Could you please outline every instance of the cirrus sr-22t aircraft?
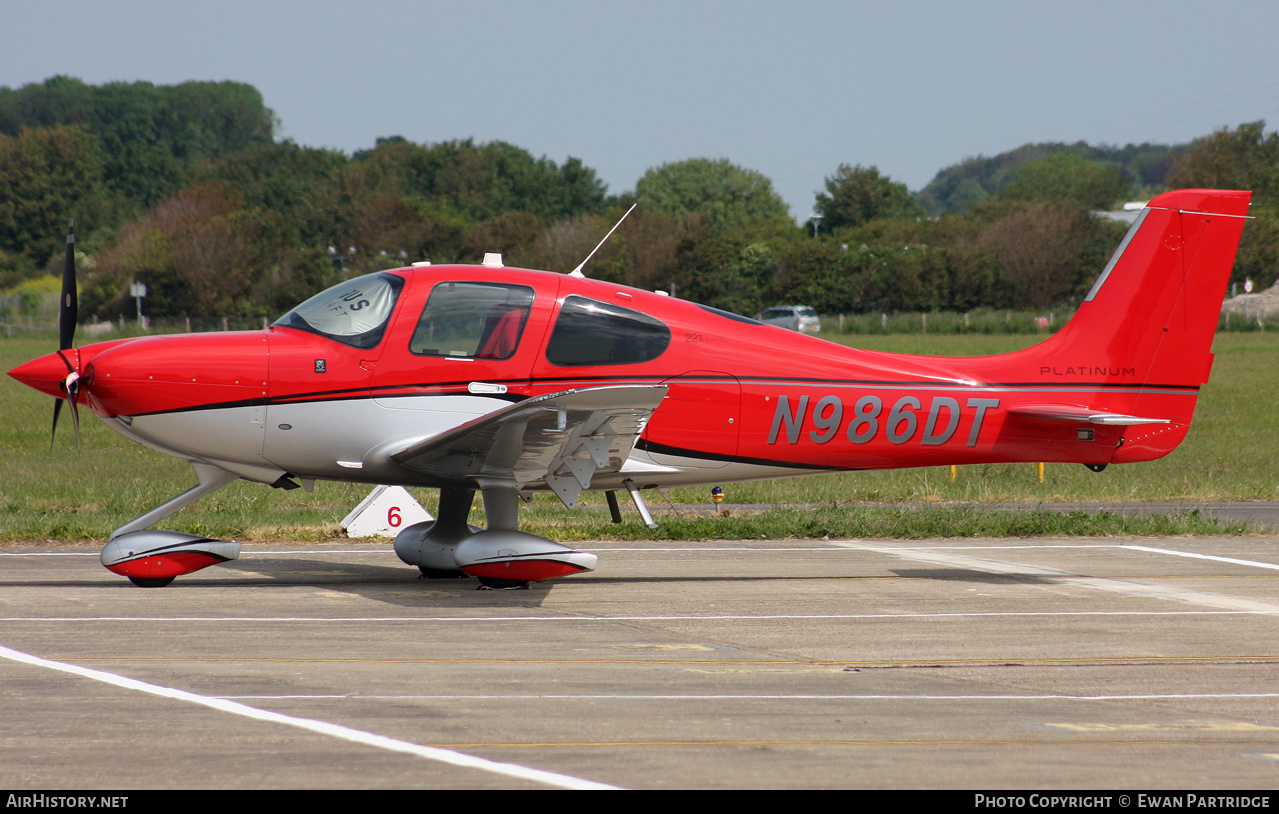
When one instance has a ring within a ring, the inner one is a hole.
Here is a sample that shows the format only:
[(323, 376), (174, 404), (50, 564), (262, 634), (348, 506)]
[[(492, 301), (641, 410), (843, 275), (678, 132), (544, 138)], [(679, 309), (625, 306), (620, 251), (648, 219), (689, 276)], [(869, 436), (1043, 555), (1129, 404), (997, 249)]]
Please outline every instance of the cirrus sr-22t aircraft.
[[(1161, 194), (1145, 207), (1067, 326), (1037, 346), (1004, 355), (967, 358), (917, 357), (844, 347), (682, 300), (580, 276), (503, 267), (495, 256), (482, 265), (413, 266), (351, 279), (316, 295), (261, 331), (151, 336), (73, 347), (75, 292), (71, 245), (64, 279), (60, 351), (18, 366), (9, 375), (55, 398), (89, 408), (112, 429), (135, 441), (192, 463), (199, 484), (115, 531), (101, 553), (104, 566), (147, 587), (239, 555), (239, 544), (149, 527), (237, 477), (286, 489), (329, 480), (439, 488), (438, 519), (399, 532), (395, 552), (428, 576), (471, 574), (490, 587), (517, 587), (594, 568), (597, 557), (518, 530), (518, 504), (530, 492), (551, 490), (571, 509), (582, 490), (605, 490), (617, 519), (615, 490), (627, 489), (650, 525), (640, 490), (852, 470), (998, 462), (1078, 462), (1093, 468), (1160, 458), (1184, 439), (1213, 358), (1210, 347), (1251, 194), (1239, 191), (1183, 190)], [(483, 494), (486, 529), (467, 524), (476, 490)]]

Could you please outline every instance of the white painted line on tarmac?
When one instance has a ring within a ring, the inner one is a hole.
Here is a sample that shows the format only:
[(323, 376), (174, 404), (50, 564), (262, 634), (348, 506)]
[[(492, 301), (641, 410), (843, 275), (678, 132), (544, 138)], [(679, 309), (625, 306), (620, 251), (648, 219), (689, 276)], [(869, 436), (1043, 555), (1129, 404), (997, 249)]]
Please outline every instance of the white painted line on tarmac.
[[(831, 553), (839, 552), (841, 543), (860, 543), (865, 541), (853, 540), (831, 540), (820, 546), (776, 546), (762, 545), (740, 546), (660, 547), (607, 547), (585, 544), (585, 548), (595, 552), (607, 553), (628, 552), (650, 553), (657, 552), (737, 552), (760, 553), (823, 552)], [(998, 545), (971, 545), (911, 547), (903, 546), (903, 550), (992, 550), (1015, 549), (1092, 549), (1125, 548), (1126, 546), (1107, 543), (1101, 544)]]
[[(1279, 565), (1194, 554), (1134, 545), (1110, 543), (1085, 544), (1074, 543), (1070, 544), (954, 545), (902, 546), (899, 550), (932, 550), (975, 551), (1071, 549), (1090, 550), (1103, 549), (1140, 550), (1279, 569)], [(757, 545), (743, 546), (618, 547), (585, 545), (593, 551), (614, 553), (691, 552), (744, 552), (767, 553), (818, 552), (834, 552), (854, 550), (838, 544), (845, 543), (866, 543), (861, 540), (833, 540), (818, 546)], [(246, 545), (242, 550), (241, 559), (257, 556), (324, 555), (334, 554), (383, 556), (398, 559), (391, 548), (363, 549), (303, 549), (269, 550), (254, 549)], [(99, 557), (98, 551), (70, 552), (18, 551), (0, 551), (0, 557)]]
[(1122, 547), (1128, 549), (1181, 557), (1206, 560), (1273, 570), (1279, 570), (1279, 565), (1270, 563), (1189, 552), (1133, 545)]
[(0, 617), (0, 622), (38, 623), (51, 622), (139, 622), (294, 623), (367, 623), (402, 622), (418, 624), (435, 623), (503, 623), (526, 622), (579, 623), (668, 621), (742, 621), (924, 619), (943, 618), (1113, 617), (1259, 615), (1273, 615), (1278, 609), (1240, 609), (1171, 611), (1045, 611), (890, 613), (868, 614), (767, 614), (579, 616), (416, 617), (410, 616), (376, 617), (245, 617), (223, 616), (183, 617), (125, 617), (121, 616), (99, 617)]
[(1257, 600), (1141, 582), (1135, 579), (1097, 578), (1049, 567), (966, 556), (927, 549), (915, 549), (877, 544), (841, 542), (833, 544), (852, 549), (890, 555), (905, 560), (987, 573), (1021, 577), (1035, 577), (1066, 585), (1076, 585), (1129, 596), (1160, 599), (1201, 605), (1227, 610), (1247, 611), (1262, 614), (1279, 614), (1279, 604)]
[(617, 787), (508, 763), (491, 761), (450, 750), (420, 745), (322, 721), (295, 717), (258, 709), (233, 701), (186, 692), (75, 665), (48, 660), (0, 646), (0, 656), (12, 661), (68, 673), (124, 688), (191, 703), (257, 720), (286, 725), (360, 744), (395, 752), (408, 754), (455, 766), (478, 770), (566, 789), (613, 789)]
[[(325, 550), (301, 550), (267, 551), (247, 549), (241, 550), (245, 554), (251, 554), (255, 555), (266, 554), (276, 555), (295, 554), (361, 554), (394, 555), (393, 549), (373, 550), (368, 549), (350, 550), (329, 549)], [(15, 557), (36, 556), (62, 556), (85, 557), (99, 557), (101, 553), (97, 551), (79, 552), (48, 552), (34, 551), (32, 552), (0, 552), (0, 557), (9, 556)]]
[(1093, 544), (1071, 543), (1073, 544), (1026, 544), (990, 545), (940, 545), (918, 546), (902, 546), (902, 548), (917, 550), (971, 550), (988, 551), (992, 550), (1049, 549), (1122, 549), (1128, 547), (1122, 544), (1107, 543)]
[(291, 555), (350, 554), (388, 556), (403, 564), (395, 554), (391, 546), (391, 542), (388, 538), (385, 547), (370, 549), (371, 548), (349, 550), (333, 549), (309, 550), (302, 549), (272, 550), (266, 550), (247, 548), (242, 549), (242, 559), (245, 555), (252, 556), (268, 555), (272, 556)]
[[(777, 545), (672, 547), (614, 547), (587, 545), (593, 551), (614, 553), (621, 552), (744, 552), (767, 553), (816, 552), (837, 553), (843, 549), (827, 544), (816, 546), (781, 546)], [(242, 548), (241, 559), (267, 555), (273, 556), (351, 554), (384, 556), (398, 559), (391, 548), (346, 550), (336, 549), (308, 550), (304, 549), (272, 550), (254, 549), (247, 546)], [(1107, 543), (1103, 544), (1076, 544), (977, 546), (937, 546), (921, 547), (917, 550), (947, 549), (960, 550), (1043, 549), (1084, 549), (1129, 548), (1135, 547)], [(14, 551), (0, 551), (0, 557), (99, 557), (99, 551), (72, 552)], [(832, 541), (834, 543), (859, 541), (841, 541)]]

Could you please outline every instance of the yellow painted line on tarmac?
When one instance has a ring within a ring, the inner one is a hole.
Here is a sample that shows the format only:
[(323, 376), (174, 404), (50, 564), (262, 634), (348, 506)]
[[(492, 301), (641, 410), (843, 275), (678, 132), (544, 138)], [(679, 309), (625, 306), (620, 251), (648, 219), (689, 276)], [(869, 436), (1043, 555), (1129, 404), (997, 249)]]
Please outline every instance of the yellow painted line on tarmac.
[(1233, 731), (1256, 732), (1279, 732), (1279, 726), (1261, 725), (1242, 722), (1208, 722), (1204, 723), (1176, 724), (1147, 723), (1143, 724), (1066, 723), (1046, 723), (1041, 725), (1048, 727), (1080, 732), (1100, 733), (1109, 732), (1168, 731), (1201, 731), (1220, 732)]
[(648, 649), (666, 651), (692, 650), (701, 651), (715, 651), (716, 648), (702, 644), (620, 644), (611, 646), (618, 649)]
[(765, 669), (731, 668), (687, 668), (682, 672), (712, 675), (741, 674), (751, 675), (766, 673), (776, 673), (783, 672), (792, 674), (797, 673), (842, 673), (847, 671), (847, 667), (841, 666), (824, 667), (814, 666), (804, 667), (782, 667)]
[[(969, 695), (841, 693), (811, 694), (802, 693), (746, 694), (661, 694), (639, 693), (607, 694), (406, 694), (385, 695), (371, 694), (330, 693), (322, 694), (231, 695), (218, 696), (228, 700), (249, 701), (312, 700), (360, 701), (460, 702), (486, 701), (507, 702), (593, 701), (652, 702), (749, 702), (803, 701), (902, 702), (959, 701), (1007, 703), (1014, 701), (1076, 701), (1224, 699), (1240, 700), (1279, 699), (1279, 693), (1166, 693), (1127, 695), (1076, 695), (1068, 694), (1024, 695)], [(1188, 726), (1168, 725), (1173, 728), (1193, 728)]]
[(491, 658), (405, 659), (244, 657), (133, 657), (127, 656), (93, 657), (60, 656), (60, 660), (74, 662), (196, 662), (400, 664), (483, 664), (644, 665), (686, 665), (698, 667), (782, 667), (789, 666), (812, 667), (890, 667), (991, 666), (1171, 664), (1188, 663), (1279, 663), (1279, 656), (1245, 655), (1219, 655), (1214, 656), (1111, 657), (1043, 658), (1022, 659), (1014, 657), (986, 659), (858, 660), (812, 661), (796, 660), (728, 660), (650, 659), (495, 659)]

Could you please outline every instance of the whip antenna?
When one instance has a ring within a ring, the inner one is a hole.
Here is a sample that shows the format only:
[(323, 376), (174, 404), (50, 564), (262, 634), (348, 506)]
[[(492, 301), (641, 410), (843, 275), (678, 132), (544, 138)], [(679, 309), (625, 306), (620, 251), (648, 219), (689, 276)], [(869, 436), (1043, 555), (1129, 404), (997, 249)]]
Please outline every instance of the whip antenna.
[(570, 276), (585, 277), (582, 268), (608, 239), (639, 203), (634, 203), (622, 217), (591, 252), (570, 274)]

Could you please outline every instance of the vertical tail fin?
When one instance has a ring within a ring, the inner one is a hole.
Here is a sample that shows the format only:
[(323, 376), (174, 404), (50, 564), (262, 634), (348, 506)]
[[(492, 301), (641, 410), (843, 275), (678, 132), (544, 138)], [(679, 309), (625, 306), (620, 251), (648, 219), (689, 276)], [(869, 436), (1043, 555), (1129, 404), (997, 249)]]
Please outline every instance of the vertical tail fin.
[(1041, 376), (1048, 379), (1065, 365), (1094, 371), (1117, 383), (1157, 386), (1197, 387), (1206, 381), (1212, 363), (1210, 350), (1251, 194), (1243, 191), (1183, 190), (1164, 193), (1148, 203), (1070, 322), (1054, 337), (1029, 351), (1043, 358)]
[(1069, 323), (1047, 340), (1023, 351), (984, 359), (969, 369), (984, 381), (1051, 385), (1053, 405), (1022, 408), (1021, 413), (1030, 415), (1114, 413), (1114, 424), (1127, 424), (1110, 461), (1118, 463), (1161, 458), (1177, 446), (1188, 431), (1200, 386), (1207, 381), (1212, 361), (1211, 346), (1250, 199), (1250, 192), (1191, 189), (1164, 193), (1147, 204)]

